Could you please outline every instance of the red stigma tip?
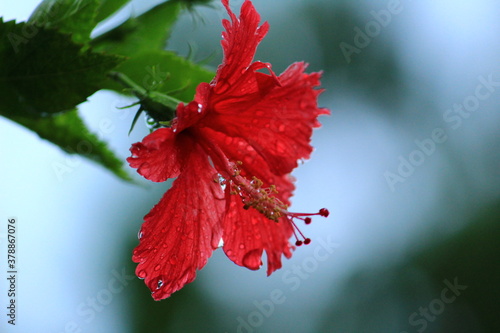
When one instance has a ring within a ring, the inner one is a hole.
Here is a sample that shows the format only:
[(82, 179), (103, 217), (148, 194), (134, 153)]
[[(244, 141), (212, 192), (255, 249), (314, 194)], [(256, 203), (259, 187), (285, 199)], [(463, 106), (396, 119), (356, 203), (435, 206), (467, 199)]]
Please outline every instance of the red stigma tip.
[(304, 243), (302, 241), (298, 240), (295, 242), (296, 247), (297, 246), (300, 246)]
[(306, 238), (303, 243), (306, 245), (307, 245), (311, 243), (311, 239), (310, 238)]
[(328, 217), (329, 215), (329, 211), (325, 208), (323, 208), (319, 210), (319, 215), (320, 215), (324, 217)]
[(312, 220), (310, 217), (306, 217), (304, 220), (305, 224), (309, 224), (313, 221)]

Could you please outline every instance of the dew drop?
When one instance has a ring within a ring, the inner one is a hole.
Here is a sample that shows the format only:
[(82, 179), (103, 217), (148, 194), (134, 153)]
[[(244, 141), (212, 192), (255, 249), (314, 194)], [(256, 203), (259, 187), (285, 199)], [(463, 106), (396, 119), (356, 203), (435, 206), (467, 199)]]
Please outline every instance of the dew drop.
[(182, 230), (180, 226), (179, 225), (176, 229), (177, 232), (181, 232), (181, 230)]
[(232, 256), (233, 252), (232, 250), (227, 250), (226, 253), (227, 256)]
[(143, 232), (141, 231), (139, 231), (138, 234), (138, 239), (140, 240), (143, 236)]
[(169, 260), (169, 262), (171, 265), (175, 265), (177, 262), (177, 260), (173, 257), (172, 256)]
[(160, 278), (160, 280), (158, 280), (157, 287), (157, 289), (161, 288), (163, 284), (163, 282)]
[(158, 264), (154, 267), (155, 272), (156, 271), (160, 270), (161, 266), (162, 265)]
[(284, 132), (286, 128), (284, 124), (282, 124), (278, 127), (278, 131), (280, 132)]
[(240, 243), (239, 247), (240, 249), (244, 249), (245, 248), (245, 244), (244, 243)]
[(201, 113), (203, 108), (203, 105), (201, 104), (196, 105), (198, 106), (197, 111), (199, 113)]
[(147, 275), (145, 271), (143, 270), (142, 270), (138, 272), (137, 275), (140, 279), (144, 279)]
[(259, 249), (255, 249), (246, 253), (242, 260), (243, 266), (244, 266), (252, 270), (256, 270), (260, 268), (261, 263), (262, 263), (260, 258), (262, 253)]
[(218, 246), (217, 247), (219, 248), (224, 246), (224, 242), (222, 238), (221, 238), (218, 243)]
[(145, 119), (147, 127), (151, 129), (154, 129), (157, 124), (156, 120), (154, 118), (150, 117), (146, 117)]

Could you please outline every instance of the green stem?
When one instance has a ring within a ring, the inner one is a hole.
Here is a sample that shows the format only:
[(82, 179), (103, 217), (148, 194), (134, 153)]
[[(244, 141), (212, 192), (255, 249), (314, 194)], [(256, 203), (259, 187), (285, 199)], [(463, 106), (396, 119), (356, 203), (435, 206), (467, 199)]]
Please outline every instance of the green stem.
[(165, 94), (157, 92), (150, 92), (145, 89), (141, 86), (136, 83), (131, 79), (123, 73), (113, 71), (109, 73), (109, 77), (115, 81), (119, 83), (125, 87), (131, 90), (132, 93), (143, 102), (149, 100), (154, 102), (159, 103), (172, 110), (175, 110), (178, 104), (182, 102), (182, 101)]

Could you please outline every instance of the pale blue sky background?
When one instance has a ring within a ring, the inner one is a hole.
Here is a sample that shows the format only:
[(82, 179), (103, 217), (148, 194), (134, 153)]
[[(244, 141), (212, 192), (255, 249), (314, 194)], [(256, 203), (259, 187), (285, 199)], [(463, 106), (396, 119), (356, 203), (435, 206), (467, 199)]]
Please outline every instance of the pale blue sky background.
[[(492, 74), (500, 82), (498, 1), (484, 0), (475, 2), (438, 1), (404, 2), (404, 9), (360, 55), (388, 39), (395, 39), (397, 59), (407, 78), (407, 89), (423, 89), (414, 93), (416, 100), (407, 100), (396, 118), (372, 103), (368, 94), (345, 86), (332, 91), (329, 85), (337, 77), (326, 72), (323, 81), (327, 91), (320, 99), (321, 105), (332, 109), (332, 117), (322, 118), (323, 128), (314, 132), (314, 156), (294, 173), (298, 180), (292, 207), (294, 211), (313, 211), (327, 206), (332, 214), (328, 219), (315, 219), (312, 225), (300, 228), (314, 242), (309, 246), (300, 248), (281, 270), (266, 279), (264, 270), (252, 272), (234, 265), (218, 250), (194, 281), (216, 305), (241, 307), (243, 319), (255, 309), (253, 302), (269, 299), (271, 291), (277, 288), (283, 291), (286, 299), (263, 324), (262, 331), (310, 332), (323, 307), (340, 293), (344, 279), (361, 267), (384, 265), (401, 260), (431, 239), (438, 239), (459, 230), (466, 218), (467, 205), (457, 205), (464, 198), (476, 198), (470, 204), (499, 196), (498, 149), (500, 88), (455, 130), (442, 119), (443, 113), (475, 92), (480, 77)], [(127, 332), (122, 291), (89, 322), (78, 311), (80, 304), (99, 293), (113, 276), (113, 270), (121, 270), (124, 245), (138, 230), (143, 216), (159, 199), (168, 184), (151, 184), (141, 180), (147, 188), (125, 184), (100, 167), (76, 157), (70, 157), (14, 123), (0, 117), (0, 232), (5, 232), (7, 217), (18, 218), (19, 279), (18, 324), (13, 330), (1, 317), (0, 332), (63, 332), (67, 323), (74, 321), (86, 332)], [(300, 19), (304, 1), (272, 1), (257, 0), (253, 3), (272, 27), (258, 54), (272, 54), (276, 59), (259, 59), (273, 63), (277, 59), (306, 60), (315, 71), (322, 56), (309, 21)], [(147, 132), (140, 123), (130, 137), (126, 135), (136, 109), (116, 110), (134, 101), (108, 92), (98, 92), (79, 108), (91, 128), (102, 136), (121, 157), (126, 158), (131, 144), (141, 139)], [(225, 16), (219, 4), (216, 9), (199, 9), (206, 23), (198, 22), (194, 28), (191, 15), (184, 15), (173, 36), (171, 47), (186, 53), (186, 41), (195, 41), (201, 52), (216, 52), (216, 59), (220, 59), (220, 18)], [(396, 172), (400, 156), (407, 157), (416, 147), (414, 141), (428, 138), (436, 127), (444, 129), (449, 137), (406, 181), (395, 185), (395, 191), (391, 191), (384, 177), (386, 171)], [(0, 2), (0, 15), (6, 19), (25, 20), (40, 1), (5, 1)], [(293, 266), (315, 261), (319, 264), (295, 291), (285, 280)], [(321, 241), (330, 238), (339, 246), (325, 261), (311, 260)], [(456, 165), (451, 163), (444, 146), (456, 153), (467, 178), (450, 184)], [(360, 2), (360, 16), (369, 18), (369, 11), (383, 9), (386, 1)], [(439, 104), (435, 108), (414, 110), (419, 101), (430, 97)], [(453, 186), (454, 196), (447, 202), (438, 201), (447, 185)], [(59, 177), (53, 169), (60, 162), (73, 170)], [(115, 128), (104, 132), (99, 124), (109, 119)], [(235, 317), (233, 326), (221, 327), (221, 332), (235, 332), (238, 324)], [(290, 16), (298, 20), (292, 27), (282, 28)], [(0, 253), (5, 254), (5, 240), (0, 238)], [(2, 291), (0, 305), (3, 309), (7, 297)], [(282, 47), (275, 47), (279, 40), (285, 40)], [(143, 5), (134, 5), (133, 10), (140, 11)], [(5, 291), (5, 280), (1, 279), (0, 285)]]

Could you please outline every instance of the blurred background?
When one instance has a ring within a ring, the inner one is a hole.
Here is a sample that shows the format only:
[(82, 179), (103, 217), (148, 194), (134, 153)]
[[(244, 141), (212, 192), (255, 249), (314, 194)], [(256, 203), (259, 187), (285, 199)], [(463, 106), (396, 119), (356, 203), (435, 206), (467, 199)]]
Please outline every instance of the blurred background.
[[(327, 207), (331, 213), (328, 219), (317, 219), (301, 230), (312, 239), (311, 245), (299, 248), (280, 270), (266, 278), (265, 270), (251, 271), (231, 263), (219, 249), (194, 281), (165, 301), (155, 302), (143, 282), (134, 276), (135, 265), (130, 260), (142, 219), (168, 188), (169, 183), (153, 184), (136, 176), (142, 186), (126, 184), (102, 168), (78, 157), (70, 156), (16, 124), (0, 117), (0, 244), (4, 253), (7, 218), (18, 218), (18, 325), (11, 327), (2, 313), (1, 332), (409, 332), (500, 332), (500, 290), (500, 134), (500, 3), (494, 0), (468, 1), (417, 1), (255, 0), (253, 4), (272, 28), (258, 50), (256, 59), (272, 63), (274, 71), (281, 72), (294, 61), (308, 61), (310, 71), (323, 70), (321, 105), (330, 109), (333, 115), (319, 119), (324, 126), (313, 134), (314, 156), (294, 172), (298, 180), (291, 210), (302, 212)], [(125, 159), (131, 144), (144, 138), (148, 129), (141, 123), (127, 136), (136, 108), (118, 109), (136, 100), (101, 90), (79, 107), (84, 120)], [(213, 69), (221, 62), (220, 38), (222, 18), (227, 16), (217, 0), (212, 7), (196, 7), (182, 16), (167, 47), (185, 56), (192, 44), (195, 58)], [(0, 5), (0, 15), (7, 19), (26, 20), (40, 1), (4, 1)], [(134, 1), (95, 30), (96, 35), (159, 2)], [(7, 280), (1, 278), (1, 307), (5, 313)], [(236, 13), (243, 1), (230, 1)]]

